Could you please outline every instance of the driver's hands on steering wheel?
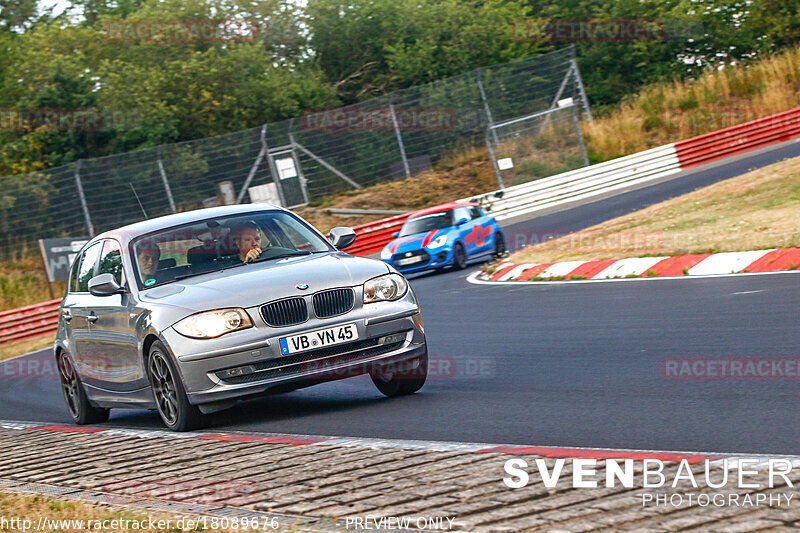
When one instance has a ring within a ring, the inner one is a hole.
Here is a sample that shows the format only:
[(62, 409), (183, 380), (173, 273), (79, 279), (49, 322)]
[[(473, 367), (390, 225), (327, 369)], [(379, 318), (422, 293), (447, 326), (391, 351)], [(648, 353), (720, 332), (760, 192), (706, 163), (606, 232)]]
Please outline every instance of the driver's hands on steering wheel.
[(253, 261), (258, 258), (261, 254), (262, 252), (261, 248), (253, 248), (247, 252), (244, 262), (248, 262)]

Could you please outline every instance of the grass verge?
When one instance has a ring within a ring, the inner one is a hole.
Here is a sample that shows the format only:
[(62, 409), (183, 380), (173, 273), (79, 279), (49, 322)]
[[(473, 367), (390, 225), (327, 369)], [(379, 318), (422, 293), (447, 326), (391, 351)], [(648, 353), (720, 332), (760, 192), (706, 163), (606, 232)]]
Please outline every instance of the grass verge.
[[(562, 261), (616, 259), (629, 257), (668, 256), (699, 253), (741, 251), (800, 246), (800, 157), (781, 162), (738, 176), (580, 231), (522, 249), (512, 254), (507, 260), (518, 264), (529, 263), (537, 264)], [(531, 242), (530, 236), (511, 234), (507, 236), (508, 245), (514, 249), (516, 242)]]
[(0, 346), (0, 361), (2, 361), (14, 357), (47, 348), (52, 348), (55, 339), (55, 335), (48, 335), (40, 338), (23, 341), (17, 343)]

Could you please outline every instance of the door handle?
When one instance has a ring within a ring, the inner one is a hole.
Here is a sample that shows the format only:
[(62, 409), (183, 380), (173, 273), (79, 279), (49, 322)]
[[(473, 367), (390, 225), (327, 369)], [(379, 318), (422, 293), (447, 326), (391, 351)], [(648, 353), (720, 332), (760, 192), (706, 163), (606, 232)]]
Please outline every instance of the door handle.
[(64, 320), (68, 322), (71, 321), (72, 317), (72, 316), (70, 312), (71, 311), (65, 310), (62, 313)]
[(94, 323), (98, 320), (98, 316), (92, 312), (87, 318), (87, 319), (90, 323)]

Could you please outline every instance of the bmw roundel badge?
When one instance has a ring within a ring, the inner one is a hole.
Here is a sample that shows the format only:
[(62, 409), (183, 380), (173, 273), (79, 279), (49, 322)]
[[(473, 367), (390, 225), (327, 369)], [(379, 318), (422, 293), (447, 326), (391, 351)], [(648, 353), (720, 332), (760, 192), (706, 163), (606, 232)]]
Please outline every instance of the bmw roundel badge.
[(296, 288), (300, 290), (305, 290), (309, 288), (309, 285), (304, 283), (301, 283), (296, 285)]

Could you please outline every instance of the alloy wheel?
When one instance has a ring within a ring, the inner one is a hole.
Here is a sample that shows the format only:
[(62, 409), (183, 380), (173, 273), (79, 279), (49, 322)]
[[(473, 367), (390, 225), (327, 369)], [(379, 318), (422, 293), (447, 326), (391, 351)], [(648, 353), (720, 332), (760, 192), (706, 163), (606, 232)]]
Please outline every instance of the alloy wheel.
[(76, 418), (80, 415), (79, 398), (79, 392), (78, 387), (80, 387), (75, 371), (69, 358), (65, 353), (60, 353), (58, 360), (58, 366), (61, 379), (62, 389), (67, 405), (71, 415)]
[(175, 380), (169, 365), (162, 353), (158, 352), (151, 353), (149, 368), (152, 378), (152, 385), (154, 394), (159, 411), (170, 426), (176, 423), (179, 415), (178, 408), (178, 403)]

